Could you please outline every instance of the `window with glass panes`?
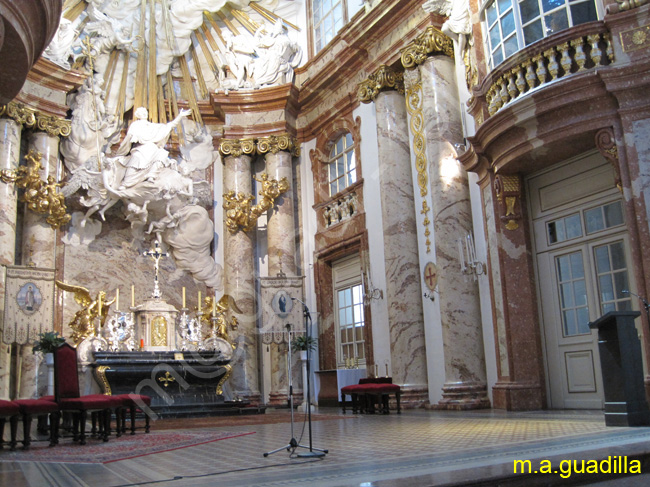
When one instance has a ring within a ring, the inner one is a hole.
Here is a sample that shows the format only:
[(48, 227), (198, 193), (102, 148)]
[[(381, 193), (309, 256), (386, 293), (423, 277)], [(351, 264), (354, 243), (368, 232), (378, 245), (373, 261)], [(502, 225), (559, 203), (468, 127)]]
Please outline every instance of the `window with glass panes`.
[(331, 149), (328, 162), (328, 179), (330, 191), (329, 191), (331, 197), (357, 181), (356, 165), (355, 158), (353, 140), (351, 134), (347, 133), (338, 139)]
[(344, 4), (343, 0), (312, 0), (312, 8), (315, 52), (317, 53), (331, 41), (338, 31), (345, 24), (344, 11)]
[(587, 22), (597, 20), (598, 14), (594, 0), (494, 0), (485, 6), (484, 15), (484, 20), (487, 27), (485, 41), (490, 54), (489, 58), (490, 68), (494, 68), (517, 51), (538, 40), (567, 28)]
[(361, 278), (361, 262), (359, 254), (355, 254), (344, 258), (332, 263), (332, 273), (334, 309), (337, 334), (336, 339), (337, 350), (336, 355), (338, 367), (349, 366), (350, 362), (365, 365), (365, 321), (363, 297), (363, 286)]

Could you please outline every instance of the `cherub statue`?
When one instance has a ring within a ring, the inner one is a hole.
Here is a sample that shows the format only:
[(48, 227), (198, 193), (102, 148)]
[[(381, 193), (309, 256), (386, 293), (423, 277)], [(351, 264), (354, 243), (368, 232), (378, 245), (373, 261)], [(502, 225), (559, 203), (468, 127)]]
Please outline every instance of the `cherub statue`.
[(201, 316), (202, 321), (206, 324), (205, 328), (209, 330), (212, 326), (212, 317), (216, 318), (216, 322), (214, 326), (213, 334), (218, 337), (228, 340), (227, 325), (230, 324), (231, 329), (236, 329), (238, 325), (238, 320), (233, 316), (227, 321), (226, 314), (230, 308), (231, 312), (242, 313), (232, 296), (225, 294), (217, 302), (213, 304), (215, 297), (211, 296), (204, 297), (203, 307), (207, 310), (213, 310), (214, 308), (215, 313), (207, 312)]
[(95, 326), (95, 322), (98, 317), (100, 329), (104, 326), (109, 308), (115, 302), (115, 298), (110, 301), (106, 301), (106, 292), (102, 291), (98, 292), (97, 296), (93, 299), (88, 289), (80, 286), (70, 285), (60, 281), (56, 280), (56, 285), (61, 289), (68, 292), (73, 292), (75, 301), (83, 308), (75, 313), (74, 319), (68, 324), (73, 332), (71, 337), (75, 344), (77, 345), (86, 338), (97, 334), (97, 330)]

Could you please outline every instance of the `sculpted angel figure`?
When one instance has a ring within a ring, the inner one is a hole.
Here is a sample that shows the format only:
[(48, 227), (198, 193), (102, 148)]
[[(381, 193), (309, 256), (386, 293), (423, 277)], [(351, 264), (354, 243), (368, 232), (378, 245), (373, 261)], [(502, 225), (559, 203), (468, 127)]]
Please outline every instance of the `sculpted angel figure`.
[(61, 289), (65, 291), (74, 293), (74, 300), (83, 308), (76, 312), (74, 317), (69, 326), (73, 332), (71, 337), (75, 344), (78, 344), (87, 337), (96, 335), (95, 321), (98, 317), (100, 328), (104, 326), (108, 310), (116, 299), (106, 302), (106, 293), (100, 290), (94, 299), (89, 290), (81, 286), (72, 285), (56, 280), (56, 285)]
[(459, 52), (463, 53), (466, 42), (466, 37), (472, 34), (472, 30), (470, 18), (469, 0), (427, 0), (422, 6), (425, 11), (430, 12), (439, 13), (448, 17), (441, 27), (441, 31), (453, 39), (457, 39), (459, 44)]
[(154, 180), (159, 169), (168, 165), (169, 153), (164, 148), (172, 130), (180, 124), (181, 120), (191, 114), (191, 110), (181, 110), (175, 119), (165, 124), (148, 121), (148, 110), (144, 107), (140, 107), (134, 112), (135, 120), (130, 126), (124, 139), (113, 156), (126, 156), (121, 163), (126, 169), (119, 187), (120, 191), (149, 179)]
[(256, 87), (292, 81), (294, 68), (299, 65), (302, 57), (302, 51), (299, 45), (291, 41), (288, 35), (282, 19), (278, 19), (270, 32), (266, 32), (262, 26), (255, 33), (255, 49), (258, 56), (253, 65), (253, 75)]
[(57, 31), (49, 44), (43, 53), (43, 57), (48, 59), (65, 69), (70, 69), (69, 59), (73, 54), (73, 45), (77, 37), (78, 33), (72, 21), (62, 16)]
[[(238, 325), (238, 320), (233, 316), (228, 321), (225, 314), (229, 311), (239, 313), (243, 312), (238, 307), (234, 298), (228, 294), (224, 294), (214, 305), (215, 314), (208, 312), (204, 313), (201, 318), (205, 323), (206, 330), (211, 328), (212, 317), (216, 318), (214, 333), (219, 337), (228, 340), (227, 325), (230, 324), (231, 329), (236, 329)], [(205, 296), (203, 304), (203, 309), (212, 310), (215, 297), (211, 296)]]

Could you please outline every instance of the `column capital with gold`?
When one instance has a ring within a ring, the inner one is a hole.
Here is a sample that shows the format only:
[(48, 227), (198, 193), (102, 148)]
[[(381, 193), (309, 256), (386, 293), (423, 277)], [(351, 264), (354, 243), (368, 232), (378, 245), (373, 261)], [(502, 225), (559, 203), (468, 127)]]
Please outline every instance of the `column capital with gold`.
[(270, 152), (275, 154), (281, 151), (285, 151), (289, 152), (296, 157), (300, 155), (300, 144), (296, 137), (289, 134), (281, 134), (256, 138), (234, 139), (222, 139), (219, 145), (219, 151), (224, 156), (240, 156), (244, 154), (248, 155), (263, 154)]
[(0, 105), (0, 117), (4, 116), (12, 119), (22, 126), (28, 128), (34, 128), (44, 132), (53, 137), (57, 136), (66, 137), (70, 135), (71, 131), (71, 121), (54, 116), (45, 114), (27, 107), (22, 104), (10, 102), (6, 105)]
[(372, 73), (366, 80), (357, 85), (357, 98), (363, 103), (369, 103), (375, 100), (378, 94), (383, 91), (395, 90), (404, 95), (404, 76), (402, 72), (397, 72), (388, 66), (382, 64), (379, 68)]
[(400, 52), (400, 56), (402, 64), (406, 69), (412, 69), (425, 62), (429, 56), (437, 54), (442, 54), (454, 59), (454, 48), (452, 39), (433, 26), (428, 26), (424, 33), (418, 36), (404, 48)]

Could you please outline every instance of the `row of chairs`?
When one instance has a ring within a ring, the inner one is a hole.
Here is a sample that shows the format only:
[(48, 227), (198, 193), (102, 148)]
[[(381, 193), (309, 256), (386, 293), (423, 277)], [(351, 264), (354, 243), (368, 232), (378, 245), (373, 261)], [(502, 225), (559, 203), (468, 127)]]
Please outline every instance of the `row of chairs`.
[(72, 422), (73, 441), (77, 441), (82, 445), (86, 443), (86, 424), (90, 412), (94, 430), (95, 423), (99, 423), (99, 433), (104, 441), (108, 441), (111, 430), (111, 419), (114, 411), (116, 419), (116, 436), (119, 436), (126, 431), (126, 413), (130, 412), (131, 434), (135, 434), (135, 425), (136, 413), (140, 408), (145, 414), (145, 433), (150, 431), (150, 418), (148, 412), (152, 400), (149, 396), (137, 394), (126, 394), (111, 396), (102, 394), (80, 395), (76, 349), (65, 342), (54, 351), (54, 375), (55, 395), (43, 397), (39, 399), (28, 399), (9, 401), (0, 399), (0, 447), (3, 443), (4, 424), (9, 420), (11, 433), (10, 447), (13, 451), (17, 445), (17, 434), (18, 420), (23, 419), (23, 449), (28, 449), (31, 442), (31, 426), (33, 417), (49, 417), (49, 436), (50, 446), (57, 445), (59, 437), (59, 425), (63, 414), (71, 415)]

